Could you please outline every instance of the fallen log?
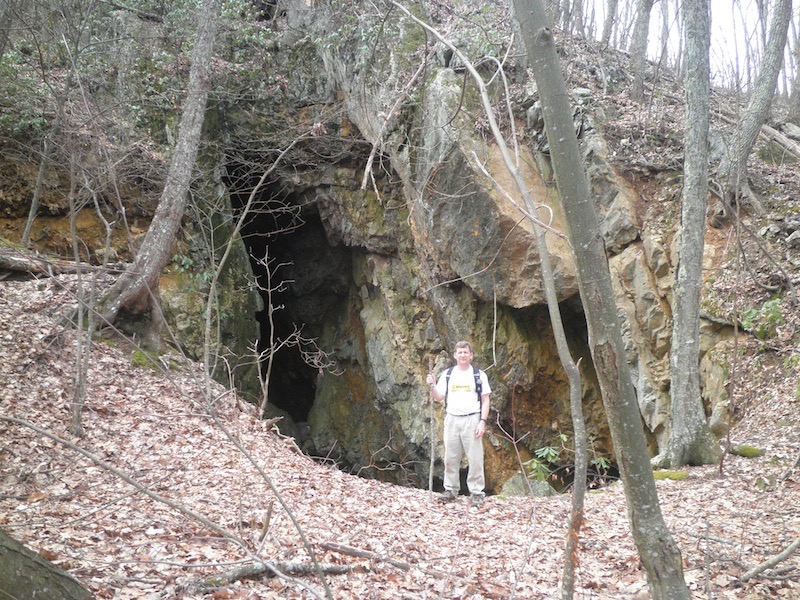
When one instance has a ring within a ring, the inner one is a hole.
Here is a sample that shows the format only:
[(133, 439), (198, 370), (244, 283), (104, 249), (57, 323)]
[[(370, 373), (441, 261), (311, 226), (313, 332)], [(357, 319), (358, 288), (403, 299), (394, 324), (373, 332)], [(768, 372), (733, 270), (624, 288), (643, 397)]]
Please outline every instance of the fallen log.
[[(237, 581), (247, 579), (256, 579), (264, 577), (288, 576), (290, 577), (312, 575), (318, 575), (317, 567), (312, 563), (288, 562), (266, 562), (258, 563), (248, 563), (220, 574), (209, 577), (189, 586), (192, 593), (208, 593)], [(366, 570), (361, 566), (326, 564), (320, 564), (320, 568), (324, 574), (336, 575)]]
[(0, 245), (0, 269), (37, 275), (51, 275), (104, 271), (111, 273), (120, 273), (126, 271), (126, 265), (103, 266), (43, 256), (5, 245)]

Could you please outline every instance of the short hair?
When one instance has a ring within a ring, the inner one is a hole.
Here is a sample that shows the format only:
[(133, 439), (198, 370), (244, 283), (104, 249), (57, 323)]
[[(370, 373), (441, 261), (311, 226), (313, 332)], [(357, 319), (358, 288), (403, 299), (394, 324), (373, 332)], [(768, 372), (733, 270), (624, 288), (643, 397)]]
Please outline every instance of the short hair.
[(469, 341), (461, 340), (462, 341), (458, 341), (455, 345), (455, 350), (459, 349), (460, 348), (467, 348), (470, 352), (474, 354), (474, 350), (471, 343)]

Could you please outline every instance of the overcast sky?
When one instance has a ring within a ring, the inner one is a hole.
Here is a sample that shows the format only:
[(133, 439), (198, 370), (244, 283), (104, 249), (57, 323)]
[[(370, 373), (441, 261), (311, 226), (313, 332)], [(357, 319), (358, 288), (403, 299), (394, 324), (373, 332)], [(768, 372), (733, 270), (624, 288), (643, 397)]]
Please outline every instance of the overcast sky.
[[(710, 0), (711, 8), (711, 39), (710, 58), (713, 84), (728, 84), (734, 80), (737, 64), (741, 79), (746, 79), (746, 64), (744, 60), (749, 47), (756, 47), (760, 51), (762, 47), (760, 30), (756, 26), (758, 14), (756, 0)], [(662, 16), (661, 3), (655, 2), (651, 15), (650, 38), (651, 44), (650, 59), (658, 60), (661, 48)], [(669, 45), (677, 53), (679, 31), (677, 26), (673, 21), (670, 25), (671, 35), (675, 37)], [(672, 21), (675, 19), (675, 0), (668, 0)], [(767, 0), (769, 7), (776, 0)], [(607, 0), (599, 0), (602, 4)]]

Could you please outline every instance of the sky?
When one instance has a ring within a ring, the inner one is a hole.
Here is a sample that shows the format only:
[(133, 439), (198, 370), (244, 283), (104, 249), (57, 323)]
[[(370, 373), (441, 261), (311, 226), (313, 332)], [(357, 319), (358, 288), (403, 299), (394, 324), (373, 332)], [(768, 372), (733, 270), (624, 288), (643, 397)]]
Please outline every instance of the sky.
[[(756, 44), (761, 47), (760, 34), (755, 25), (758, 13), (756, 0), (710, 0), (711, 8), (711, 40), (710, 57), (713, 85), (730, 84), (736, 77), (737, 68), (742, 79), (746, 80), (748, 66), (746, 60), (748, 44)], [(661, 0), (654, 3), (651, 15), (649, 59), (659, 60), (661, 48), (662, 16), (662, 2), (668, 2), (671, 22), (668, 22), (671, 38), (669, 46), (674, 54), (670, 58), (671, 63), (675, 64), (679, 45), (680, 30), (675, 22), (676, 5), (679, 0)], [(598, 22), (602, 23), (603, 10), (607, 0), (593, 0), (594, 8), (598, 15)], [(766, 0), (770, 6), (776, 0)], [(635, 3), (637, 0), (622, 0), (628, 2)]]
[(712, 21), (711, 26), (711, 43), (710, 56), (712, 68), (712, 72), (716, 72), (719, 78), (721, 70), (732, 77), (736, 69), (736, 64), (740, 64), (740, 71), (747, 68), (744, 62), (747, 50), (748, 43), (759, 43), (760, 35), (755, 25), (758, 13), (754, 0), (739, 0), (735, 2), (728, 0), (711, 0)]

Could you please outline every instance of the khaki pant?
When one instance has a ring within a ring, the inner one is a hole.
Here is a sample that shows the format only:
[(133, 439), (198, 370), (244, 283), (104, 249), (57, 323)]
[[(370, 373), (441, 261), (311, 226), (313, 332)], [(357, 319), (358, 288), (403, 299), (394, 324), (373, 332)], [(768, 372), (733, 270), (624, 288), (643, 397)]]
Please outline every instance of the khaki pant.
[(444, 425), (444, 489), (458, 494), (460, 490), (460, 478), (459, 474), (462, 456), (466, 454), (468, 465), (467, 487), (470, 494), (483, 494), (485, 486), (484, 471), (484, 457), (483, 440), (474, 436), (480, 420), (480, 414), (461, 416), (446, 415)]

